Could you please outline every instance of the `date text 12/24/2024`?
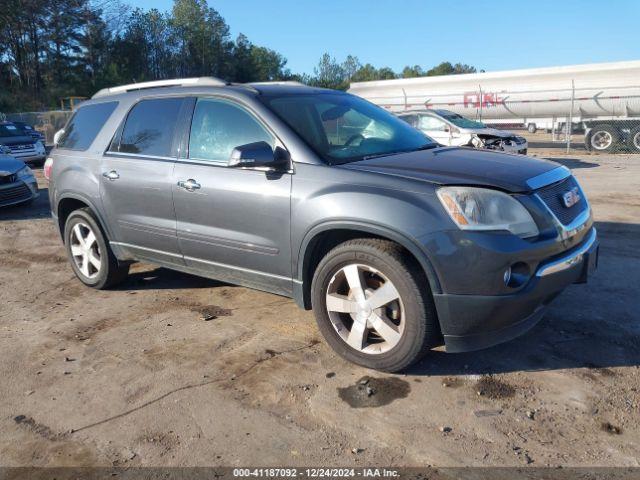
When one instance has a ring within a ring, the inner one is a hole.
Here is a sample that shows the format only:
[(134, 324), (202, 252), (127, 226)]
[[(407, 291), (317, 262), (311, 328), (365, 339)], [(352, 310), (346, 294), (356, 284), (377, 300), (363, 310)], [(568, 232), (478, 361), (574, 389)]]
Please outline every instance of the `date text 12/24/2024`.
[(355, 478), (359, 477), (366, 478), (390, 478), (399, 476), (399, 472), (393, 469), (379, 468), (237, 468), (233, 470), (233, 476), (239, 478), (344, 478)]

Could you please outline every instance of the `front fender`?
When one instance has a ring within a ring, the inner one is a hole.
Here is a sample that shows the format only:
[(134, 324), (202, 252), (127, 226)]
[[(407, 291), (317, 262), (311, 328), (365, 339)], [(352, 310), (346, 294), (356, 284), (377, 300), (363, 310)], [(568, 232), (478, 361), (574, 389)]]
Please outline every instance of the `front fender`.
[(435, 193), (436, 185), (422, 181), (402, 178), (335, 166), (298, 165), (292, 182), (291, 220), (292, 270), (294, 277), (294, 289), (304, 289), (306, 270), (305, 260), (308, 259), (316, 237), (330, 230), (350, 230), (374, 235), (392, 240), (403, 246), (417, 259), (426, 275), (434, 293), (441, 292), (441, 284), (434, 262), (429, 258), (430, 254), (424, 246), (424, 239), (450, 225), (451, 221), (443, 210)]
[(325, 232), (333, 230), (349, 230), (358, 231), (386, 238), (395, 242), (408, 250), (419, 262), (426, 275), (433, 293), (441, 293), (441, 288), (439, 280), (432, 263), (427, 254), (424, 250), (420, 248), (417, 241), (395, 230), (380, 224), (361, 222), (343, 219), (331, 219), (315, 225), (307, 231), (301, 243), (298, 253), (297, 259), (296, 278), (298, 282), (303, 282), (304, 276), (305, 260), (309, 247), (312, 243), (313, 239)]

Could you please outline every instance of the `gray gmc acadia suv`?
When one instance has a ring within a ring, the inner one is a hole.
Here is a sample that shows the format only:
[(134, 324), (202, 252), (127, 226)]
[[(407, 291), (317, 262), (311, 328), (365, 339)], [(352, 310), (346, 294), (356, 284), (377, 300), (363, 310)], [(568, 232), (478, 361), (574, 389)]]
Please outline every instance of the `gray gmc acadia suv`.
[(291, 297), (303, 308), (312, 309), (325, 340), (344, 358), (370, 368), (394, 372), (407, 368), (429, 349), (443, 343), (449, 353), (485, 348), (523, 334), (540, 320), (551, 300), (570, 284), (584, 282), (597, 265), (598, 245), (590, 207), (571, 171), (554, 163), (524, 156), (455, 147), (443, 147), (385, 110), (350, 94), (289, 83), (231, 84), (210, 77), (145, 83), (102, 90), (74, 112), (45, 166), (53, 217), (58, 224), (75, 274), (86, 286), (103, 289), (125, 279), (131, 262), (141, 261)]

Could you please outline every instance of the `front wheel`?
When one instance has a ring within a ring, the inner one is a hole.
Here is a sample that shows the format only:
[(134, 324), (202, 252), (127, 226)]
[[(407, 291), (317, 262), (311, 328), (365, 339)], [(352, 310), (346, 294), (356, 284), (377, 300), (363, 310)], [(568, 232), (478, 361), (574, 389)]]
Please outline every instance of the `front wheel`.
[(312, 304), (319, 328), (325, 339), (338, 354), (349, 361), (373, 369), (392, 372), (403, 370), (421, 358), (440, 339), (435, 310), (430, 290), (423, 272), (402, 250), (398, 245), (388, 241), (375, 239), (356, 239), (344, 243), (331, 250), (321, 261), (316, 270), (312, 284)]
[(64, 239), (68, 257), (75, 274), (82, 283), (95, 289), (105, 289), (115, 285), (120, 282), (128, 275), (129, 264), (120, 264), (113, 254), (99, 225), (88, 209), (80, 209), (71, 213), (65, 224)]

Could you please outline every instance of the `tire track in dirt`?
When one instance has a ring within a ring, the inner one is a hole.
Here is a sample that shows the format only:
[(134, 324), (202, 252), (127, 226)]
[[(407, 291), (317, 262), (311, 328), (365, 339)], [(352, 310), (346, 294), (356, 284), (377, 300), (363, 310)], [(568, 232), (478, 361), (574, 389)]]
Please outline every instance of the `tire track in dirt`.
[[(180, 387), (173, 389), (138, 406), (104, 419), (76, 428), (70, 430), (68, 434), (75, 434), (128, 416), (163, 400), (168, 397), (180, 392), (219, 383), (231, 380), (225, 376), (214, 379), (198, 383), (184, 385)], [(253, 363), (248, 367), (233, 375), (234, 379), (244, 376), (263, 363), (280, 356), (314, 347), (318, 342), (316, 341), (296, 348), (275, 352), (265, 357), (260, 358)]]

